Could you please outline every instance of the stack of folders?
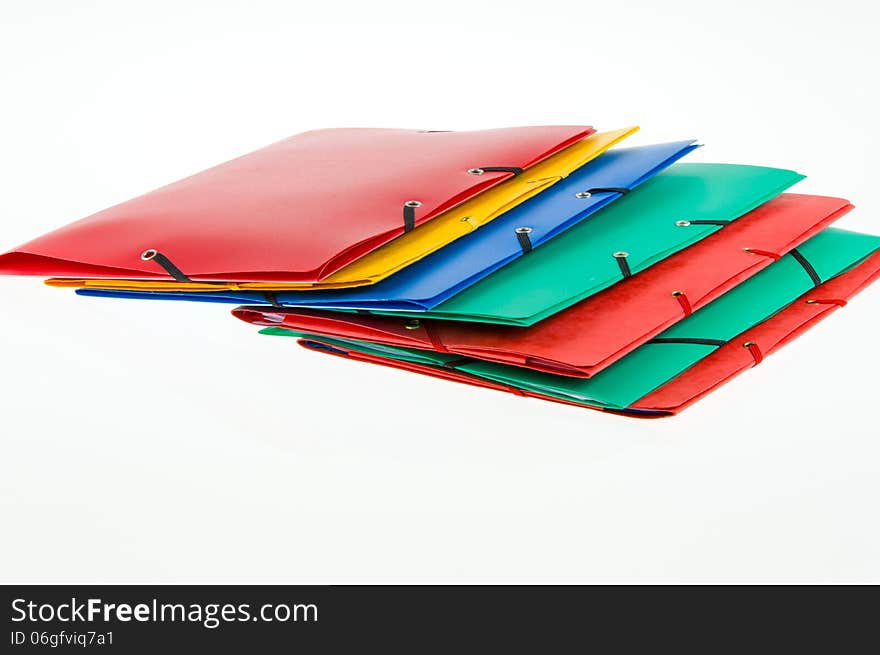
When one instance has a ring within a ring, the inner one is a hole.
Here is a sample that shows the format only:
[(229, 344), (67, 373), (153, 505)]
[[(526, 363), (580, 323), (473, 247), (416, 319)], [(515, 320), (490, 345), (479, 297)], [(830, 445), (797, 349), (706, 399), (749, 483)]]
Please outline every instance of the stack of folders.
[(264, 335), (291, 337), (308, 350), (531, 397), (636, 417), (661, 417), (675, 414), (752, 366), (841, 306), (880, 275), (880, 237), (828, 227), (853, 208), (846, 199), (787, 192), (804, 176), (789, 170), (750, 165), (682, 162), (697, 146), (693, 140), (621, 148), (636, 126), (599, 133), (589, 126), (540, 126), (465, 132), (385, 129), (328, 129), (299, 134), (68, 225), (0, 256), (0, 274), (45, 276), (50, 286), (71, 287), (81, 296), (232, 303), (235, 317), (261, 327)]

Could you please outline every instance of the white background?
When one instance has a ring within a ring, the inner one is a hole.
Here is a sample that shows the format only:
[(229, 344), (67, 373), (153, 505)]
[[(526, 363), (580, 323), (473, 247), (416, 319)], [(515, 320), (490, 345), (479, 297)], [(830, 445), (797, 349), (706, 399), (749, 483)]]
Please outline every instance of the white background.
[[(85, 299), (25, 278), (0, 278), (0, 580), (7, 582), (673, 582), (880, 581), (880, 433), (876, 421), (880, 288), (870, 289), (809, 334), (676, 419), (640, 422), (447, 383), (301, 351), (292, 340), (262, 337), (228, 315), (229, 306)], [(333, 125), (463, 129), (550, 123), (586, 123), (605, 130), (635, 123), (644, 128), (633, 144), (697, 137), (707, 145), (690, 159), (784, 166), (810, 175), (796, 190), (848, 197), (859, 206), (841, 225), (880, 233), (876, 8), (865, 0), (826, 2), (538, 2), (474, 0), (434, 2), (67, 2), (0, 0), (0, 250), (13, 247), (57, 226), (296, 132)]]

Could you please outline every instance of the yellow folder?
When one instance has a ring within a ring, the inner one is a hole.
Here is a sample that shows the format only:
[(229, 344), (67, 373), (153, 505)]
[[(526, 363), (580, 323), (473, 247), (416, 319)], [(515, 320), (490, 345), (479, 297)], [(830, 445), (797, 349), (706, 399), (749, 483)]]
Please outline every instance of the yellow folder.
[(338, 289), (374, 284), (410, 265), (485, 224), (555, 184), (573, 172), (637, 131), (639, 127), (630, 127), (594, 134), (574, 144), (509, 180), (461, 204), (355, 261), (322, 280), (308, 284), (247, 282), (191, 282), (132, 280), (51, 278), (45, 281), (49, 286), (124, 290), (209, 292), (227, 289), (252, 290)]

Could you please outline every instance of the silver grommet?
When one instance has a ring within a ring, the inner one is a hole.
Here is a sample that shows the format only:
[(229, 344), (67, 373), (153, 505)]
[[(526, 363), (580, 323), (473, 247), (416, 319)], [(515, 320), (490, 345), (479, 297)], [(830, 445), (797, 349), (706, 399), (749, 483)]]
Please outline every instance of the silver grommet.
[(147, 249), (141, 253), (140, 258), (145, 261), (148, 261), (154, 258), (159, 252), (155, 249)]
[(754, 342), (750, 341), (747, 341), (743, 343), (743, 347), (746, 348), (750, 347), (751, 346), (758, 345)]
[(671, 292), (671, 295), (674, 297), (678, 297), (684, 295), (684, 293), (676, 290), (676, 291)]
[(473, 219), (472, 218), (471, 216), (465, 216), (460, 219), (461, 222), (468, 222)]
[(483, 169), (479, 168), (471, 168), (467, 170), (467, 173), (473, 175), (481, 175), (485, 172)]
[(691, 222), (686, 220), (680, 220), (675, 222), (675, 225), (679, 227), (686, 227), (691, 225)]
[(409, 200), (404, 203), (405, 206), (414, 208), (419, 207), (423, 204), (421, 202), (417, 200)]
[(409, 330), (413, 330), (421, 328), (421, 322), (417, 319), (407, 321), (404, 325), (404, 327)]
[(586, 198), (590, 198), (592, 195), (591, 193), (586, 191), (582, 191), (575, 194), (575, 197), (582, 199)]
[(629, 253), (628, 253), (624, 251), (618, 251), (613, 253), (613, 257), (618, 258), (625, 258), (629, 256)]
[(532, 232), (532, 228), (530, 227), (519, 227), (514, 230), (518, 234), (528, 234)]
[(751, 253), (751, 248), (747, 247), (746, 247), (742, 249), (744, 252)]
[(817, 304), (817, 302), (818, 301), (809, 299), (804, 302), (807, 304)]

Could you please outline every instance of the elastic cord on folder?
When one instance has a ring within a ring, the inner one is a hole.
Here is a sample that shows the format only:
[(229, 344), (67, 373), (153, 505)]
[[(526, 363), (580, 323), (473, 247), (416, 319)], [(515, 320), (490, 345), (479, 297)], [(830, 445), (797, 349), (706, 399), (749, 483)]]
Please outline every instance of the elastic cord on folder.
[(596, 193), (616, 193), (624, 195), (630, 192), (630, 189), (622, 187), (595, 187), (597, 188), (592, 188), (576, 193), (575, 197), (583, 199), (585, 198), (589, 198)]
[(627, 260), (628, 253), (621, 251), (613, 253), (613, 256), (617, 262), (623, 277), (628, 278), (632, 276), (632, 273)]
[(713, 225), (724, 226), (728, 225), (733, 221), (720, 219), (716, 220), (705, 219), (707, 220), (684, 220), (676, 221), (676, 226), (683, 227), (694, 225)]
[(829, 304), (836, 305), (842, 307), (847, 304), (847, 300), (837, 299), (809, 299), (804, 302), (807, 304)]
[(468, 169), (467, 173), (474, 175), (481, 175), (486, 172), (507, 172), (515, 174), (513, 175), (518, 175), (522, 173), (524, 169), (519, 167), (491, 166), (482, 166)]
[(748, 349), (753, 358), (756, 365), (762, 362), (764, 357), (759, 347), (756, 343), (750, 341), (746, 341), (743, 345), (743, 347)]
[(439, 338), (429, 326), (429, 322), (422, 322), (421, 325), (430, 341), (435, 351), (444, 353), (448, 353), (448, 350)]
[(275, 293), (267, 291), (267, 292), (262, 293), (267, 302), (272, 306), (277, 308), (281, 308), (282, 306), (278, 301)]
[(409, 200), (404, 203), (403, 208), (404, 228), (404, 232), (407, 233), (414, 229), (415, 225), (415, 209), (423, 204), (417, 200)]
[(523, 253), (526, 254), (532, 250), (532, 243), (529, 235), (532, 231), (532, 228), (528, 227), (519, 227), (515, 229), (516, 235)]
[(775, 260), (781, 259), (781, 255), (773, 252), (757, 249), (747, 247), (742, 250), (748, 253), (771, 258)]
[(822, 280), (815, 269), (805, 257), (796, 248), (792, 248), (788, 253), (803, 267), (813, 282), (814, 286), (818, 286), (822, 284)]
[(624, 195), (630, 192), (630, 188), (618, 187), (598, 187), (586, 190), (591, 194), (596, 193), (608, 192), (609, 193), (616, 193)]
[(671, 295), (678, 301), (682, 308), (686, 317), (693, 313), (693, 309), (685, 293), (680, 291), (673, 291)]
[(187, 276), (164, 255), (155, 249), (147, 249), (141, 255), (141, 259), (145, 261), (154, 261), (158, 264), (173, 278), (179, 282), (193, 282)]
[(630, 188), (620, 187), (597, 187), (595, 188), (591, 188), (581, 193), (586, 193), (591, 195), (597, 193), (616, 193), (624, 195), (630, 192)]

